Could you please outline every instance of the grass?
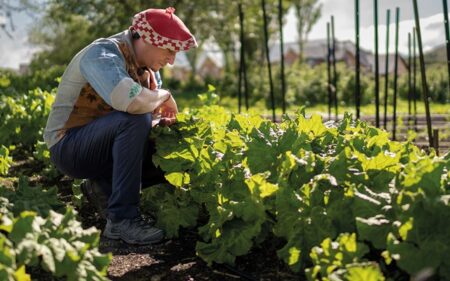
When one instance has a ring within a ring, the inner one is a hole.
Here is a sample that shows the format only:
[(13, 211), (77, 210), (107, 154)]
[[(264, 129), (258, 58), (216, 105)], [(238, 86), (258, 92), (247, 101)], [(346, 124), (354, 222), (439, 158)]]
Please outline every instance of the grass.
[[(197, 93), (184, 93), (182, 94), (174, 94), (181, 112), (185, 108), (200, 107), (200, 102), (197, 97)], [(397, 133), (404, 127), (408, 126), (400, 117), (408, 114), (408, 100), (399, 99), (397, 105)], [(430, 103), (430, 110), (431, 114), (437, 114), (446, 116), (447, 122), (450, 122), (450, 104), (444, 104)], [(267, 108), (265, 100), (259, 100), (259, 101), (251, 105), (248, 111), (250, 113), (271, 116), (272, 114), (272, 110)], [(328, 104), (319, 104), (313, 106), (305, 107), (305, 111), (307, 115), (316, 114), (320, 114), (324, 116), (328, 115)], [(220, 105), (228, 109), (232, 112), (237, 113), (238, 111), (238, 98), (224, 97), (220, 101)], [(373, 104), (363, 105), (360, 109), (361, 116), (375, 116), (375, 105)], [(354, 105), (341, 105), (338, 109), (339, 115), (343, 115), (345, 111), (355, 115), (356, 110)], [(441, 128), (439, 136), (440, 142), (448, 142), (450, 135), (450, 128)], [(423, 101), (417, 101), (417, 111), (418, 115), (425, 115), (425, 107)], [(426, 140), (427, 136), (427, 130), (421, 130), (416, 133), (416, 137), (420, 139)], [(298, 107), (290, 106), (287, 110), (287, 114), (295, 114), (295, 112), (303, 106), (299, 105)], [(389, 105), (387, 109), (388, 116), (391, 117), (393, 113), (393, 106)], [(382, 123), (384, 111), (384, 107), (380, 105), (380, 118)], [(279, 116), (282, 114), (282, 108), (276, 108), (276, 115)], [(241, 111), (246, 112), (245, 106), (243, 106)], [(392, 134), (389, 127), (388, 129), (389, 134)], [(332, 115), (334, 115), (334, 111), (332, 111)], [(411, 134), (412, 132), (407, 133)]]
[[(187, 107), (194, 107), (199, 106), (199, 101), (194, 93), (183, 95), (185, 94), (179, 94), (175, 96), (180, 110)], [(264, 115), (272, 115), (272, 110), (266, 107), (264, 99), (259, 101), (251, 105), (248, 112)], [(438, 114), (447, 115), (450, 122), (450, 104), (442, 104), (430, 103), (430, 110), (431, 114)], [(238, 112), (238, 98), (225, 97), (220, 99), (220, 105), (228, 109), (232, 112)], [(319, 104), (317, 105), (305, 107), (306, 113), (308, 114), (318, 113), (324, 115), (328, 114), (328, 104)], [(408, 101), (406, 100), (399, 99), (397, 105), (397, 115), (408, 115)], [(369, 104), (361, 107), (360, 112), (361, 116), (370, 115), (375, 115), (375, 104)], [(340, 105), (337, 110), (341, 116), (345, 112), (355, 114), (356, 110), (354, 105)], [(420, 116), (425, 114), (425, 107), (423, 101), (417, 101), (417, 112)], [(303, 105), (298, 105), (298, 107), (292, 106), (287, 108), (287, 114), (293, 114)], [(393, 115), (393, 106), (389, 104), (387, 110), (389, 116)], [(383, 118), (384, 107), (380, 104), (380, 117)], [(276, 115), (282, 115), (282, 108), (276, 108)], [(245, 105), (241, 108), (245, 113)], [(334, 116), (334, 109), (332, 112)]]

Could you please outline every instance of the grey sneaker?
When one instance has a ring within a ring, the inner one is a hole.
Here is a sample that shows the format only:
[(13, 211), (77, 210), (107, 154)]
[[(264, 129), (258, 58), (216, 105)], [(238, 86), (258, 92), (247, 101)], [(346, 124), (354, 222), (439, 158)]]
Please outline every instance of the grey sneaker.
[(81, 184), (80, 188), (83, 194), (86, 198), (88, 202), (94, 206), (100, 216), (104, 219), (106, 219), (107, 209), (109, 196), (104, 192), (100, 183), (96, 181), (88, 179)]
[(103, 235), (104, 236), (110, 239), (120, 239), (124, 241), (129, 244), (135, 244), (142, 245), (155, 244), (162, 241), (164, 237), (164, 231), (158, 228), (154, 227), (143, 219), (140, 215), (139, 217), (132, 219), (126, 219), (116, 222), (114, 222), (108, 218)]

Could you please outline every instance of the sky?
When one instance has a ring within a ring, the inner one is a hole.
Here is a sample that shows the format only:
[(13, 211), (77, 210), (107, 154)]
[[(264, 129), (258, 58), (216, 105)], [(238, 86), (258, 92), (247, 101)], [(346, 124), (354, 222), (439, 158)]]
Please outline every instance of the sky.
[[(28, 43), (27, 33), (36, 19), (25, 13), (14, 13), (15, 32), (8, 25), (7, 30), (12, 34), (13, 39), (9, 38), (0, 28), (0, 67), (5, 67), (18, 69), (20, 63), (28, 63), (36, 49)], [(354, 0), (318, 0), (322, 5), (322, 16), (312, 30), (309, 36), (309, 40), (326, 38), (326, 24), (333, 14), (335, 18), (335, 33), (337, 40), (348, 40), (355, 42)], [(400, 7), (399, 51), (403, 54), (408, 54), (407, 43), (408, 37), (407, 33), (412, 31), (414, 24), (414, 16), (412, 0), (379, 0), (379, 46), (380, 54), (385, 53), (386, 31), (386, 10), (391, 9), (390, 42), (390, 52), (394, 52), (395, 32), (395, 8)], [(421, 21), (422, 39), (425, 52), (445, 43), (445, 29), (444, 31), (442, 0), (417, 0)], [(373, 5), (373, 0), (360, 0), (360, 44), (362, 48), (373, 51), (374, 44)], [(292, 35), (285, 38), (285, 42), (294, 42), (296, 38), (296, 20), (292, 9), (288, 15), (283, 33)], [(11, 4), (20, 0), (12, 0)], [(2, 19), (0, 14), (0, 24)]]
[[(379, 50), (380, 54), (385, 54), (386, 36), (386, 10), (391, 9), (390, 24), (390, 43), (389, 45), (390, 53), (394, 53), (395, 41), (395, 21), (396, 7), (400, 7), (399, 32), (399, 52), (405, 55), (408, 53), (408, 32), (412, 32), (413, 27), (415, 26), (413, 4), (413, 0), (378, 0), (378, 14)], [(338, 40), (349, 40), (355, 43), (355, 31), (354, 0), (318, 0), (322, 5), (322, 16), (313, 28), (307, 39), (326, 39), (326, 24), (330, 21), (331, 15), (334, 15), (335, 25), (335, 35)], [(417, 0), (418, 4), (423, 46), (425, 52), (445, 43), (445, 32), (442, 0)], [(374, 0), (360, 0), (360, 46), (365, 49), (373, 52), (374, 48)], [(293, 42), (297, 39), (295, 30), (296, 22), (293, 9), (291, 10), (284, 28), (284, 34), (289, 34), (296, 35), (285, 39), (286, 42)]]
[[(32, 25), (37, 19), (24, 12), (13, 12), (13, 22), (14, 30), (12, 30), (9, 20), (6, 23), (6, 30), (13, 37), (11, 38), (6, 34), (4, 30), (0, 29), (0, 67), (5, 67), (18, 69), (20, 63), (28, 63), (30, 60), (34, 51), (36, 51), (35, 47), (28, 43), (28, 38), (27, 34)], [(5, 21), (4, 14), (0, 13), (0, 24)], [(19, 0), (8, 1), (13, 4)]]

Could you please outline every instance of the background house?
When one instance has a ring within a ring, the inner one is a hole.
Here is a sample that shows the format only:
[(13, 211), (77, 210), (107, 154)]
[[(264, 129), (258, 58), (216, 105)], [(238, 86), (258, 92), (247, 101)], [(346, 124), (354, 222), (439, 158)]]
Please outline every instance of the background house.
[[(198, 56), (196, 64), (197, 75), (202, 79), (209, 78), (219, 79), (223, 77), (224, 69), (224, 54), (216, 47), (211, 49), (205, 48)], [(304, 53), (303, 58), (304, 62), (311, 66), (315, 66), (323, 63), (327, 63), (327, 57), (328, 53), (327, 46), (327, 40), (313, 40), (306, 43), (304, 47)], [(353, 69), (356, 63), (356, 46), (350, 41), (336, 41), (336, 61), (345, 63), (346, 66)], [(177, 54), (174, 66), (171, 69), (172, 77), (183, 81), (188, 78), (192, 69), (184, 51)], [(299, 44), (296, 42), (289, 42), (284, 45), (284, 55), (285, 65), (288, 67), (300, 59)], [(375, 61), (374, 54), (361, 48), (360, 53), (360, 63), (362, 71), (368, 73), (375, 71)], [(273, 65), (280, 64), (280, 44), (273, 44), (270, 48), (270, 58)], [(398, 71), (399, 75), (407, 73), (408, 69), (407, 63), (403, 57), (398, 56)], [(379, 55), (379, 71), (380, 75), (385, 75), (385, 55)], [(395, 54), (389, 54), (389, 74), (394, 74), (394, 64)]]
[[(328, 53), (326, 40), (320, 39), (322, 40), (315, 40), (309, 41), (304, 45), (303, 61), (312, 66), (327, 62), (327, 57)], [(336, 58), (337, 62), (344, 62), (349, 67), (354, 67), (356, 62), (355, 45), (349, 41), (336, 41)], [(291, 65), (300, 58), (299, 44), (296, 42), (291, 42), (284, 45), (284, 58), (287, 66)], [(367, 71), (371, 70), (371, 64), (368, 57), (373, 56), (370, 52), (364, 50), (360, 50), (360, 59), (361, 67)], [(270, 59), (273, 64), (280, 64), (280, 44), (274, 44), (270, 49)]]

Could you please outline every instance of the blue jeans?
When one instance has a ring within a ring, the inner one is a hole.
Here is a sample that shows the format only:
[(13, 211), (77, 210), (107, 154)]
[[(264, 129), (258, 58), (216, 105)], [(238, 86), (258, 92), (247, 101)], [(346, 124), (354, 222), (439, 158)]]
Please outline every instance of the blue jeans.
[(139, 199), (141, 184), (145, 187), (157, 183), (166, 182), (162, 171), (153, 165), (151, 157), (155, 150), (148, 137), (151, 128), (152, 114), (143, 114), (135, 115), (117, 111), (96, 119), (85, 126), (69, 129), (64, 137), (56, 144), (50, 148), (51, 160), (61, 172), (74, 178), (90, 179), (99, 181), (109, 199), (108, 204), (108, 218), (115, 220), (133, 218), (139, 215)]

